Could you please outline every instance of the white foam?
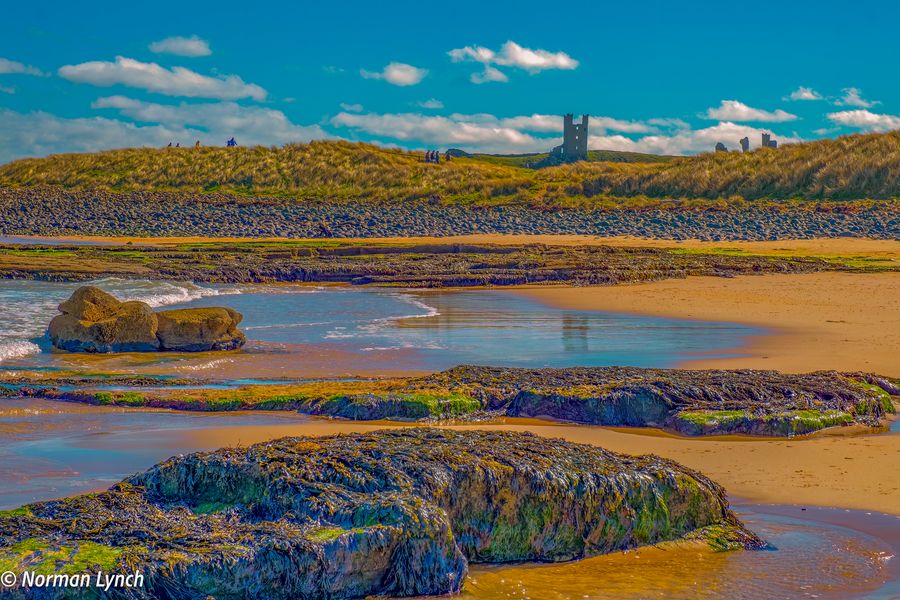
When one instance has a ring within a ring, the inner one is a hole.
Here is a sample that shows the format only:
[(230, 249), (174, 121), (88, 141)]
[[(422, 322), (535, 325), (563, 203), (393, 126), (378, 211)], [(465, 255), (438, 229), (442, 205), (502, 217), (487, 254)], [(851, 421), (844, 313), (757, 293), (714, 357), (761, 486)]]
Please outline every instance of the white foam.
[(235, 362), (231, 359), (216, 359), (207, 362), (194, 365), (186, 365), (175, 367), (177, 370), (194, 371), (212, 369)]
[(91, 283), (112, 294), (123, 301), (136, 300), (142, 301), (153, 307), (158, 307), (189, 302), (205, 297), (232, 294), (240, 294), (241, 290), (236, 287), (232, 288), (220, 289), (199, 286), (191, 282), (170, 282), (164, 281), (130, 280), (115, 278), (106, 278)]
[(0, 342), (0, 361), (21, 357), (40, 352), (40, 348), (35, 344), (29, 341), (19, 340), (20, 341)]
[(272, 329), (295, 328), (301, 328), (306, 327), (328, 325), (328, 322), (309, 322), (307, 323), (299, 323), (281, 324), (263, 325), (242, 327), (245, 330), (261, 330)]

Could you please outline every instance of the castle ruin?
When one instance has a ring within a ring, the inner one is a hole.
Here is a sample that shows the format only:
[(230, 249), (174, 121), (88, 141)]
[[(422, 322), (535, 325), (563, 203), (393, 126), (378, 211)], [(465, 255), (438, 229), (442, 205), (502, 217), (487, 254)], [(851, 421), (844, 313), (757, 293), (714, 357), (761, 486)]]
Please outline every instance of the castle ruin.
[(587, 159), (588, 147), (588, 124), (589, 118), (588, 114), (582, 115), (582, 119), (580, 124), (574, 122), (574, 115), (571, 113), (564, 115), (563, 144), (552, 149), (552, 155), (561, 160), (567, 162)]

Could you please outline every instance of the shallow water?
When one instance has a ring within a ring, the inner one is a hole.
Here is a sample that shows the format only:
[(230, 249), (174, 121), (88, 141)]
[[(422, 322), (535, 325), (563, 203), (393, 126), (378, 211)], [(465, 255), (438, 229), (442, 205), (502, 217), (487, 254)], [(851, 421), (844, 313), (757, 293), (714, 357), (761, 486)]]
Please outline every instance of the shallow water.
[(829, 509), (802, 510), (791, 506), (739, 505), (735, 509), (747, 526), (776, 548), (768, 551), (717, 553), (700, 544), (683, 543), (620, 553), (567, 563), (536, 565), (473, 566), (461, 597), (485, 600), (527, 599), (560, 600), (576, 598), (598, 599), (679, 598), (893, 598), (900, 590), (895, 558), (900, 542), (900, 518), (886, 515)]
[(762, 331), (736, 324), (667, 319), (610, 313), (551, 309), (505, 290), (480, 290), (441, 291), (287, 285), (255, 285), (200, 286), (189, 283), (134, 281), (107, 279), (95, 283), (123, 299), (141, 299), (155, 306), (178, 307), (224, 305), (237, 309), (245, 315), (241, 327), (250, 339), (244, 350), (238, 353), (193, 355), (179, 354), (93, 357), (51, 352), (44, 331), (57, 307), (79, 284), (24, 281), (4, 281), (0, 290), (0, 367), (43, 367), (146, 371), (158, 365), (157, 371), (186, 375), (225, 372), (244, 365), (246, 369), (233, 377), (295, 376), (305, 370), (320, 375), (381, 371), (434, 371), (465, 363), (519, 366), (622, 365), (665, 367), (698, 355), (723, 356), (740, 346), (744, 338)]
[[(747, 505), (738, 508), (749, 526), (779, 549), (771, 552), (712, 553), (702, 546), (684, 544), (659, 550), (653, 548), (568, 563), (537, 565), (474, 566), (462, 597), (492, 599), (527, 598), (557, 599), (578, 598), (704, 598), (880, 597), (889, 598), (900, 591), (895, 555), (900, 541), (900, 519), (874, 513), (810, 508), (803, 512), (794, 507)], [(31, 399), (0, 399), (0, 509), (13, 508), (24, 503), (104, 488), (175, 454), (259, 441), (285, 435), (319, 435), (407, 426), (399, 423), (339, 421), (278, 412), (188, 413), (161, 410), (97, 407)]]

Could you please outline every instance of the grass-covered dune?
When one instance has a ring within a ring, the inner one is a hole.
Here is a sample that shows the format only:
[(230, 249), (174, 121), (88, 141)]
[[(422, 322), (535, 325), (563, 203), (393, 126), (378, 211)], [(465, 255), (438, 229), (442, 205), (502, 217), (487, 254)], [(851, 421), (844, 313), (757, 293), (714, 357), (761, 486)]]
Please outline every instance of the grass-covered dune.
[[(0, 513), (0, 569), (65, 575), (85, 572), (141, 573), (144, 586), (127, 590), (127, 598), (350, 598), (449, 594), (461, 590), (469, 563), (498, 563), (516, 561), (564, 561), (677, 539), (704, 539), (717, 549), (759, 548), (765, 543), (741, 524), (728, 506), (723, 488), (700, 474), (656, 456), (626, 457), (595, 447), (512, 432), (456, 432), (421, 428), (319, 438), (286, 438), (254, 445), (172, 458), (103, 492), (35, 504)], [(96, 589), (43, 589), (40, 598), (95, 598)]]
[(67, 154), (16, 161), (0, 167), (0, 187), (16, 188), (50, 186), (69, 190), (215, 192), (257, 196), (285, 196), (302, 200), (357, 201), (388, 201), (427, 200), (455, 203), (523, 204), (541, 206), (570, 206), (593, 205), (620, 198), (645, 199), (676, 198), (719, 200), (797, 199), (826, 200), (893, 199), (900, 195), (900, 132), (851, 136), (743, 153), (712, 153), (660, 162), (584, 162), (534, 170), (476, 156), (434, 164), (424, 163), (422, 154), (340, 141), (322, 141), (281, 147), (128, 149), (86, 154)]
[[(496, 416), (545, 417), (592, 425), (658, 427), (688, 435), (743, 434), (777, 436), (801, 435), (830, 427), (853, 424), (878, 425), (895, 412), (892, 395), (900, 395), (900, 382), (869, 374), (827, 372), (788, 374), (771, 371), (725, 370), (692, 371), (623, 367), (544, 369), (462, 366), (423, 377), (364, 381), (332, 381), (246, 386), (228, 389), (167, 389), (144, 378), (116, 380), (81, 378), (59, 380), (29, 377), (0, 380), (0, 393), (99, 405), (166, 408), (200, 411), (265, 410), (295, 410), (301, 413), (357, 420), (395, 419), (399, 420), (492, 418)], [(132, 388), (115, 391), (97, 390), (97, 386), (114, 384)], [(59, 390), (63, 384), (76, 389)]]
[[(551, 162), (550, 153), (542, 153), (510, 154), (468, 154), (464, 156), (493, 164), (526, 168), (544, 168), (548, 166), (553, 166)], [(587, 158), (588, 162), (639, 163), (658, 163), (673, 160), (676, 156), (651, 154), (625, 151), (589, 150)]]

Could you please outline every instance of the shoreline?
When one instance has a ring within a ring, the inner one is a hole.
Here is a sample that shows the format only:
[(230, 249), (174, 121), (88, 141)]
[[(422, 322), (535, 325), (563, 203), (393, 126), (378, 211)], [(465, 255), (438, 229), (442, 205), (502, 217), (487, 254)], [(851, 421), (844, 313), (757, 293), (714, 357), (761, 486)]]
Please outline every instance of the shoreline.
[[(460, 423), (431, 423), (391, 421), (359, 421), (303, 415), (292, 412), (248, 411), (200, 413), (174, 410), (101, 406), (42, 400), (37, 408), (58, 414), (93, 414), (133, 412), (144, 415), (156, 413), (189, 415), (193, 419), (219, 419), (223, 417), (237, 422), (183, 429), (160, 429), (154, 433), (153, 448), (163, 454), (208, 450), (232, 446), (241, 446), (291, 436), (318, 436), (424, 426), (450, 429), (529, 432), (542, 437), (598, 446), (613, 452), (635, 456), (652, 454), (667, 458), (700, 472), (722, 485), (734, 503), (757, 503), (874, 511), (900, 517), (900, 463), (894, 458), (900, 443), (900, 434), (891, 432), (847, 434), (826, 430), (813, 435), (790, 438), (758, 438), (737, 435), (687, 437), (649, 428), (627, 428), (577, 424), (524, 417), (506, 417), (490, 422)], [(145, 443), (120, 434), (92, 439), (84, 449), (127, 453), (140, 450)]]
[(702, 277), (600, 287), (521, 286), (510, 291), (558, 309), (603, 311), (681, 319), (738, 323), (763, 329), (766, 333), (754, 336), (733, 351), (740, 356), (717, 358), (689, 358), (678, 364), (677, 368), (706, 369), (714, 368), (767, 369), (799, 373), (819, 370), (864, 371), (892, 377), (900, 376), (900, 279), (900, 273), (845, 273), (824, 272), (805, 274), (742, 276), (732, 278)]

